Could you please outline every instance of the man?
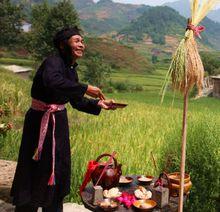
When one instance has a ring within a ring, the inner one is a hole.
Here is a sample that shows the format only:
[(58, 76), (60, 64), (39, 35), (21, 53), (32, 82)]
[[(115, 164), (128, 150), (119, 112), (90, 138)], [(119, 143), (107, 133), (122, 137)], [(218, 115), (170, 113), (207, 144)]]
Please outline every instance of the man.
[[(76, 69), (77, 65), (76, 60), (82, 57), (85, 47), (83, 39), (78, 28), (74, 27), (64, 29), (58, 32), (54, 38), (54, 44), (59, 53), (57, 56), (50, 56), (44, 60), (35, 75), (31, 91), (32, 104), (25, 117), (23, 133), (19, 154), (18, 163), (12, 187), (11, 194), (13, 197), (13, 202), (16, 206), (15, 212), (33, 212), (37, 211), (38, 207), (43, 207), (43, 212), (59, 212), (63, 211), (63, 199), (70, 191), (70, 177), (71, 173), (70, 162), (70, 151), (69, 132), (67, 116), (67, 112), (64, 105), (69, 102), (76, 109), (90, 114), (99, 115), (101, 108), (109, 110), (114, 109), (113, 100), (106, 100), (101, 90), (97, 87), (80, 83), (78, 77)], [(91, 99), (83, 96), (86, 94), (97, 99)]]

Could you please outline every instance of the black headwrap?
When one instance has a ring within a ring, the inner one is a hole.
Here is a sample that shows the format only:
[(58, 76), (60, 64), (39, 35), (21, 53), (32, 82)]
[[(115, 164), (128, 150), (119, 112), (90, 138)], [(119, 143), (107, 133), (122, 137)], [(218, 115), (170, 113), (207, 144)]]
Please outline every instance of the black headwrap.
[(80, 29), (79, 29), (75, 26), (76, 27), (69, 28), (65, 28), (61, 30), (56, 33), (53, 39), (54, 46), (59, 49), (60, 42), (66, 40), (68, 40), (71, 36), (76, 35), (81, 35), (80, 33)]

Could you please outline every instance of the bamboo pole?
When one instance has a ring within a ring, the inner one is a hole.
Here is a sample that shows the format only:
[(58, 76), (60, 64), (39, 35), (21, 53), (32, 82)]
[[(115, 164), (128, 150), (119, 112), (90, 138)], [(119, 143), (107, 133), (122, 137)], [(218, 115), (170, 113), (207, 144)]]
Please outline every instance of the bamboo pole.
[(184, 184), (185, 170), (186, 152), (186, 147), (187, 129), (187, 120), (188, 102), (188, 98), (189, 90), (187, 87), (186, 90), (184, 94), (184, 105), (183, 114), (182, 131), (182, 142), (181, 155), (181, 159), (180, 170), (181, 168), (180, 177), (180, 184), (179, 197), (178, 212), (183, 212), (183, 207), (184, 189)]

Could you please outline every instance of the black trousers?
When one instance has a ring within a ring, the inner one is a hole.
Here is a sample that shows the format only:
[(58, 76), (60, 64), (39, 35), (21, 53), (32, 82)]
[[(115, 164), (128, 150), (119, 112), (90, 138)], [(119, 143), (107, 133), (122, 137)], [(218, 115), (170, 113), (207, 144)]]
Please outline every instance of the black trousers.
[[(42, 208), (42, 212), (63, 212), (63, 201), (62, 204), (60, 202), (58, 206), (58, 204), (52, 204), (51, 206), (44, 208)], [(28, 204), (25, 205), (20, 206), (16, 206), (15, 208), (15, 212), (37, 212), (38, 208), (36, 207), (34, 207)]]
[[(63, 199), (61, 200), (56, 197), (56, 195), (55, 195), (51, 205), (47, 207), (43, 207), (42, 210), (42, 212), (63, 212)], [(16, 206), (15, 208), (15, 212), (37, 212), (38, 208), (39, 207), (35, 207), (29, 204), (24, 204), (26, 205)]]

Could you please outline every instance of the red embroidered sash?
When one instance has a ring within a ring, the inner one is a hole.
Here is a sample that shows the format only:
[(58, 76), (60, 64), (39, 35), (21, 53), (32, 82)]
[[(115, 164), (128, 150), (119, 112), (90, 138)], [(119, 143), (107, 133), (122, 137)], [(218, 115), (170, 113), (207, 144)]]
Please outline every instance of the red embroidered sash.
[(31, 108), (38, 111), (45, 111), (45, 112), (42, 118), (41, 123), (39, 137), (38, 146), (33, 157), (34, 160), (36, 161), (40, 160), (44, 142), (48, 127), (50, 116), (51, 114), (52, 116), (52, 127), (53, 125), (52, 132), (52, 172), (48, 182), (48, 185), (55, 185), (55, 150), (56, 146), (55, 135), (55, 127), (56, 123), (55, 120), (55, 116), (54, 112), (63, 110), (65, 109), (65, 105), (49, 104), (47, 104), (41, 101), (34, 99), (32, 99), (32, 103)]

